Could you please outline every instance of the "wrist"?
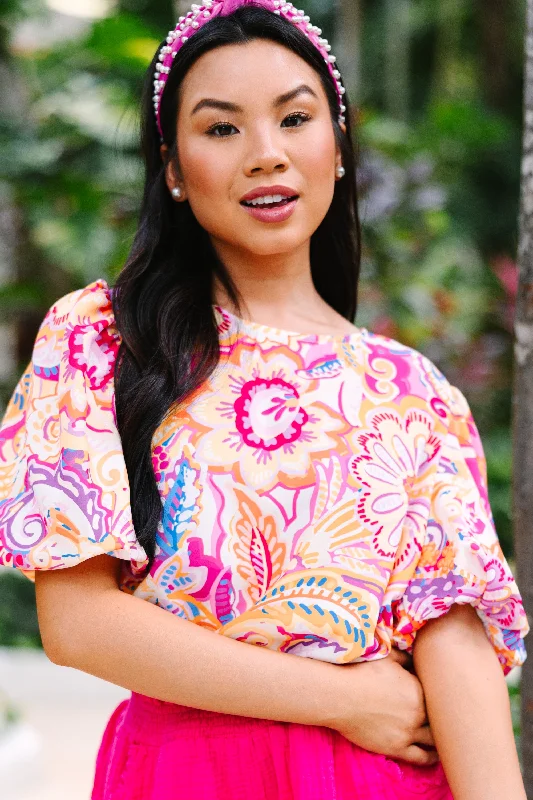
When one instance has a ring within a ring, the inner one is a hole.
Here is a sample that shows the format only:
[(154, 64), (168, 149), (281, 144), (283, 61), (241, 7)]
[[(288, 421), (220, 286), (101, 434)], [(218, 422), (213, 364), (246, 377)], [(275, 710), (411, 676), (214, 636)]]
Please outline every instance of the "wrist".
[(325, 727), (335, 730), (342, 728), (346, 717), (348, 707), (353, 707), (353, 702), (346, 697), (347, 686), (345, 669), (350, 669), (352, 678), (351, 685), (353, 691), (353, 667), (332, 664), (324, 662), (315, 662), (320, 668), (317, 672), (314, 686), (312, 690), (315, 703), (316, 724)]

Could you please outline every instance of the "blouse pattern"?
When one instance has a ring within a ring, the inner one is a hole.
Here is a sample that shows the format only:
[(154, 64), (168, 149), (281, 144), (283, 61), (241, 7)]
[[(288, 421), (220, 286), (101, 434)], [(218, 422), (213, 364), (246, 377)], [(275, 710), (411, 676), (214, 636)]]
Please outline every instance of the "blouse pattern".
[(411, 348), (362, 328), (346, 336), (297, 334), (246, 321), (215, 305), (222, 357), (214, 373), (181, 408), (172, 410), (152, 439), (152, 463), (163, 506), (152, 567), (133, 530), (127, 471), (117, 428), (114, 400), (114, 366), (120, 342), (112, 311), (110, 286), (100, 279), (59, 299), (48, 312), (37, 335), (31, 361), (13, 393), (0, 427), (0, 564), (16, 567), (32, 581), (36, 570), (63, 569), (103, 553), (122, 559), (121, 589), (216, 633), (259, 646), (339, 664), (385, 657), (393, 645), (411, 652), (417, 631), (429, 620), (444, 615), (455, 603), (475, 606), (505, 673), (526, 660), (523, 639), (529, 628), (518, 589), (497, 538), (487, 492), (486, 465), (480, 438), (466, 399), (426, 357)]

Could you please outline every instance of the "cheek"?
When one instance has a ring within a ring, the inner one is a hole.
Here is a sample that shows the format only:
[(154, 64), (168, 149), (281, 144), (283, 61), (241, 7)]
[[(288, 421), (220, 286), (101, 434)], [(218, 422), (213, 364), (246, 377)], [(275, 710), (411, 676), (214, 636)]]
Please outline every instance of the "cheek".
[(192, 142), (179, 153), (180, 164), (190, 204), (193, 212), (202, 225), (210, 219), (220, 217), (221, 207), (228, 203), (235, 166), (230, 148), (224, 148), (225, 152), (221, 154), (221, 148)]
[(180, 156), (180, 163), (188, 191), (200, 194), (208, 193), (211, 195), (221, 188), (224, 172), (224, 159), (217, 158), (210, 148), (190, 146)]
[(304, 176), (307, 189), (308, 207), (312, 214), (312, 224), (316, 225), (316, 218), (322, 219), (326, 213), (332, 201), (335, 187), (335, 173), (336, 147), (335, 139), (330, 129), (321, 136), (314, 136), (313, 141), (306, 146), (298, 160), (298, 168)]
[(302, 169), (305, 169), (307, 175), (315, 178), (316, 182), (323, 181), (325, 177), (332, 177), (335, 165), (336, 149), (336, 145), (334, 136), (330, 127), (329, 127), (318, 134), (314, 133), (312, 141), (306, 142), (302, 148), (300, 161)]

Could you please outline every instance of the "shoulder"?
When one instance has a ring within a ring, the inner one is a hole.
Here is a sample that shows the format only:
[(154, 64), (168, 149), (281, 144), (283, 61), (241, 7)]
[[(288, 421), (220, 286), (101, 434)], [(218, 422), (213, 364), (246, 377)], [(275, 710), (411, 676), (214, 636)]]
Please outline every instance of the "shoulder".
[(442, 417), (448, 416), (450, 423), (452, 418), (468, 418), (471, 414), (467, 400), (461, 390), (449, 381), (437, 365), (423, 353), (392, 338), (363, 329), (363, 340), (365, 347), (367, 364), (371, 372), (382, 373), (396, 384), (397, 395), (400, 399), (404, 396), (417, 397), (431, 406), (432, 410)]
[(87, 324), (110, 324), (114, 323), (111, 299), (112, 291), (105, 279), (100, 278), (79, 289), (71, 292), (57, 299), (47, 312), (43, 321), (43, 326), (47, 326), (51, 330), (66, 330), (74, 325)]
[(121, 338), (116, 328), (112, 305), (112, 290), (102, 277), (83, 287), (60, 297), (48, 310), (38, 331), (32, 355), (32, 365), (35, 375), (42, 379), (58, 380), (60, 375), (78, 370), (86, 374), (92, 388), (100, 388), (109, 381)]

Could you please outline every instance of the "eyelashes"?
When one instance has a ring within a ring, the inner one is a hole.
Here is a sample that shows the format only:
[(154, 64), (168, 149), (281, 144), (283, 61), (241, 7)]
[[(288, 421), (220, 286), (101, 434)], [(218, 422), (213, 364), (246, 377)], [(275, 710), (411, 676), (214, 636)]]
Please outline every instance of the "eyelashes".
[[(283, 122), (291, 119), (292, 120), (296, 119), (302, 122), (302, 123), (311, 120), (311, 115), (305, 112), (294, 112), (289, 115), (285, 118)], [(289, 126), (292, 127), (301, 127), (301, 125)]]
[[(228, 138), (233, 135), (232, 131), (238, 132), (237, 128), (232, 123), (221, 121), (210, 127), (206, 132), (206, 134), (215, 138)], [(306, 122), (311, 120), (311, 115), (305, 112), (294, 112), (285, 117), (282, 123), (282, 127), (297, 128), (301, 127)], [(288, 121), (293, 122), (295, 121), (299, 124), (284, 125)]]
[(224, 129), (231, 129), (236, 130), (235, 126), (230, 123), (224, 122), (219, 122), (209, 128), (206, 133), (214, 138), (227, 138), (232, 133), (221, 133), (220, 131)]

